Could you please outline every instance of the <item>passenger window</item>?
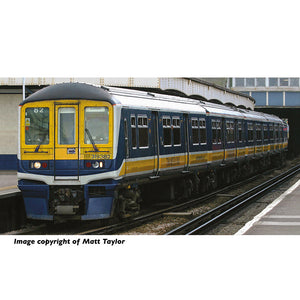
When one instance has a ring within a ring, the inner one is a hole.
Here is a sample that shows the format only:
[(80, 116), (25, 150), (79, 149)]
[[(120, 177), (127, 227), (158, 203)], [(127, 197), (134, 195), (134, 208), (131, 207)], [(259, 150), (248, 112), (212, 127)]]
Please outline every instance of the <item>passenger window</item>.
[(131, 128), (132, 144), (132, 148), (135, 149), (137, 148), (136, 133), (136, 118), (135, 116), (131, 116)]
[(148, 119), (146, 115), (144, 116), (138, 116), (138, 125), (139, 143), (139, 148), (147, 148), (149, 145), (148, 127)]
[(221, 129), (222, 131), (221, 121), (217, 121), (217, 138), (218, 144), (221, 144), (222, 142), (222, 134)]
[(226, 125), (227, 137), (227, 142), (230, 143), (234, 143), (235, 139), (234, 136), (235, 138), (234, 122), (232, 121), (226, 121)]
[(240, 122), (238, 122), (238, 139), (239, 143), (242, 143), (243, 141), (243, 136), (242, 123)]
[(264, 124), (263, 127), (263, 136), (264, 142), (268, 142), (268, 128), (267, 124)]
[(261, 141), (262, 139), (262, 131), (261, 124), (256, 124), (256, 139), (257, 141)]
[(198, 120), (197, 118), (193, 118), (191, 119), (192, 125), (192, 141), (193, 145), (199, 145), (199, 125)]
[(277, 141), (278, 143), (279, 139), (279, 130), (278, 125), (279, 124), (275, 125), (275, 141)]
[(173, 129), (174, 146), (180, 146), (181, 144), (181, 140), (180, 123), (180, 118), (178, 117), (173, 117), (172, 121)]
[(248, 142), (253, 142), (254, 135), (253, 134), (253, 123), (248, 123)]
[(212, 123), (212, 143), (215, 144), (221, 144), (222, 140), (221, 133), (221, 121), (217, 120), (213, 120)]
[(280, 142), (283, 142), (283, 126), (279, 126), (279, 137), (280, 135), (279, 139), (280, 137)]
[(217, 134), (216, 125), (216, 121), (212, 121), (212, 143), (215, 144), (217, 143)]
[(202, 145), (207, 143), (206, 127), (206, 123), (205, 119), (199, 119), (200, 136), (200, 142)]
[(164, 146), (171, 146), (171, 118), (166, 116), (167, 117), (163, 117), (163, 138)]
[(271, 125), (270, 123), (269, 128), (270, 141), (273, 141), (274, 139), (274, 128), (272, 123)]

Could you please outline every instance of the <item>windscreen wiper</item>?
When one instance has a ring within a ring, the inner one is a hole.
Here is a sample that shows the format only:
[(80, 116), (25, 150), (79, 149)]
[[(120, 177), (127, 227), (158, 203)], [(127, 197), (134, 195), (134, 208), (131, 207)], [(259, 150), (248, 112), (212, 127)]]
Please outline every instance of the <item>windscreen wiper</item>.
[(95, 152), (99, 152), (99, 150), (95, 144), (95, 143), (88, 128), (85, 128), (85, 130), (92, 144), (95, 151)]
[(34, 153), (35, 152), (39, 152), (39, 147), (40, 149), (41, 143), (42, 145), (45, 140), (47, 136), (48, 132), (49, 131), (45, 131), (44, 135), (43, 135), (42, 139), (35, 149)]

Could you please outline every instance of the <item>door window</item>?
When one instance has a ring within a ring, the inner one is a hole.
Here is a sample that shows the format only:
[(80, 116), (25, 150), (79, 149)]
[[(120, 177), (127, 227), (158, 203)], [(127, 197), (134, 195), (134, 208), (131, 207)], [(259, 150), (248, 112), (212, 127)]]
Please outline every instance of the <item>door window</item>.
[(58, 144), (63, 145), (71, 145), (75, 144), (75, 108), (71, 107), (64, 107), (58, 109)]

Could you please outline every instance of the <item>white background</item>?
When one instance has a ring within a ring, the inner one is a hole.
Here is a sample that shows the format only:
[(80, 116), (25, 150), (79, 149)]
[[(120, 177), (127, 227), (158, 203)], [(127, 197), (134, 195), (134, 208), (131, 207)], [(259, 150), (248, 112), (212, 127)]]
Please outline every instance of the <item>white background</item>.
[[(11, 0), (1, 4), (1, 18), (0, 77), (164, 77), (231, 77), (246, 76), (265, 77), (270, 76), (299, 77), (299, 13), (297, 1), (229, 0), (192, 1), (164, 0), (140, 1), (59, 0), (46, 1), (34, 0), (24, 1)], [(206, 236), (184, 237), (140, 236), (125, 237), (126, 243), (122, 246), (29, 246), (14, 245), (14, 236), (1, 236), (0, 240), (1, 284), (0, 294), (2, 299), (173, 299), (296, 299), (298, 292), (298, 279), (294, 271), (299, 270), (299, 238), (295, 236), (256, 237), (236, 236)]]

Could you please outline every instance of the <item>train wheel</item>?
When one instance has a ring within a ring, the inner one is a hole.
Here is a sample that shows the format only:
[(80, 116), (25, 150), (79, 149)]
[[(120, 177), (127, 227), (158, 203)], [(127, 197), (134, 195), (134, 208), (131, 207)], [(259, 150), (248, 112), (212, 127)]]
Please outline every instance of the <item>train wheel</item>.
[(207, 174), (203, 174), (205, 175), (200, 176), (199, 189), (199, 193), (203, 194), (207, 192), (209, 189), (209, 178)]
[(191, 179), (185, 179), (184, 182), (184, 193), (183, 197), (188, 199), (189, 198), (192, 196), (193, 188), (193, 183)]
[(209, 189), (214, 190), (218, 187), (218, 179), (217, 172), (215, 170), (211, 170), (209, 174)]
[(230, 176), (231, 174), (231, 182), (236, 182), (238, 179), (238, 172), (239, 174), (238, 169), (239, 168), (235, 167), (231, 170), (230, 174), (231, 172)]
[(125, 218), (132, 217), (138, 215), (138, 214), (140, 210), (140, 204), (142, 201), (140, 189), (136, 188), (131, 189), (130, 187), (127, 189), (123, 189), (123, 190), (119, 192), (118, 203), (119, 201), (118, 212), (118, 213), (121, 218)]

